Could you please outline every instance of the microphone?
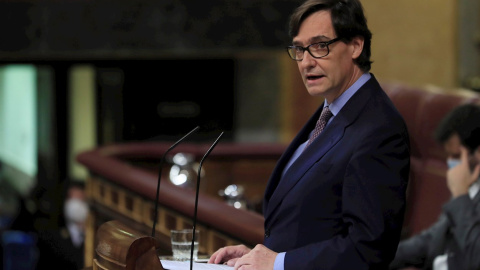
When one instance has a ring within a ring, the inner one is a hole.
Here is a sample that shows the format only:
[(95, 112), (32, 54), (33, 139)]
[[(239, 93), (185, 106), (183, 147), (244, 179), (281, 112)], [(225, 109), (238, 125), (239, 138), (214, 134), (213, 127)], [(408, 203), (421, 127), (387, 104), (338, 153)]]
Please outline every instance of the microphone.
[(163, 155), (161, 160), (158, 174), (158, 178), (156, 194), (155, 205), (155, 213), (153, 221), (152, 236), (154, 239), (155, 235), (155, 229), (157, 220), (158, 212), (158, 200), (159, 196), (160, 184), (161, 180), (163, 163), (164, 163), (167, 153), (177, 146), (177, 145), (185, 139), (190, 135), (199, 129), (199, 126), (197, 126), (167, 149)]
[(195, 238), (196, 228), (197, 214), (198, 198), (199, 194), (200, 178), (203, 162), (213, 149), (216, 145), (222, 136), (223, 136), (224, 132), (221, 132), (220, 134), (204, 155), (200, 161), (197, 176), (197, 184), (196, 191), (195, 204), (193, 222), (193, 229), (192, 234), (193, 232), (192, 238), (191, 249), (190, 266), (190, 270), (194, 269), (193, 268), (193, 260), (194, 248)]

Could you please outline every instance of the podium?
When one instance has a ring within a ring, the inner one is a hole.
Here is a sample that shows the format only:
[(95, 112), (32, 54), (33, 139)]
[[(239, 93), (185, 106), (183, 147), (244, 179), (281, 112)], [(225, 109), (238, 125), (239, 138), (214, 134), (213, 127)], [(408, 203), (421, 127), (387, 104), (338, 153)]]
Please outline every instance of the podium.
[(135, 231), (118, 221), (112, 220), (101, 225), (97, 231), (96, 246), (95, 252), (96, 256), (93, 260), (93, 270), (100, 270), (163, 270), (157, 251), (160, 246), (159, 242), (153, 237), (142, 235), (142, 233)]
[[(110, 238), (120, 237), (124, 243), (129, 241), (136, 247), (142, 247), (141, 251), (146, 255), (135, 254), (136, 264), (148, 259), (154, 265), (159, 256), (171, 256), (170, 229), (192, 228), (193, 222), (195, 190), (176, 186), (168, 180), (166, 175), (162, 175), (157, 218), (155, 228), (155, 240), (151, 236), (155, 212), (155, 202), (159, 160), (171, 143), (151, 143), (130, 143), (104, 146), (80, 153), (76, 160), (90, 171), (86, 184), (87, 196), (91, 210), (87, 222), (85, 245), (85, 266), (95, 269), (127, 269), (127, 246), (113, 254), (120, 266), (107, 264), (109, 256), (102, 257), (96, 252), (97, 248), (95, 244), (99, 237)], [(201, 191), (199, 196), (196, 228), (200, 230), (200, 238), (199, 255), (209, 255), (224, 246), (242, 244), (252, 247), (258, 243), (263, 242), (264, 232), (263, 224), (264, 220), (262, 214), (252, 211), (234, 208), (221, 199)], [(284, 150), (284, 146), (278, 145), (219, 144), (204, 163), (209, 179), (202, 179), (201, 186), (218, 182), (231, 176), (224, 168), (232, 168), (231, 164), (248, 160), (257, 164), (267, 164), (255, 169), (246, 170), (242, 168), (241, 173), (251, 175), (241, 176), (257, 187), (262, 192), (275, 163)], [(184, 143), (171, 151), (171, 155), (180, 152), (193, 154), (197, 158), (201, 158), (210, 145)], [(119, 234), (123, 225), (136, 232), (130, 237)], [(156, 249), (157, 255), (153, 262), (148, 258), (152, 248)], [(163, 172), (168, 173), (168, 168), (164, 168)]]

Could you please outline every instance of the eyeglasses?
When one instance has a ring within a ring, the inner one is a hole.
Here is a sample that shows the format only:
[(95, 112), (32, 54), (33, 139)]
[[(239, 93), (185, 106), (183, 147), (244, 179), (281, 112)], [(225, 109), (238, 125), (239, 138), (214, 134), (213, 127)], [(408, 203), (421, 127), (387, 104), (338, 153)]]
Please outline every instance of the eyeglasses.
[(296, 61), (302, 61), (304, 56), (304, 51), (308, 51), (312, 57), (317, 58), (321, 58), (327, 56), (329, 53), (329, 49), (328, 45), (340, 40), (342, 38), (338, 37), (326, 42), (319, 42), (311, 44), (306, 47), (298, 46), (290, 46), (286, 47), (288, 53), (291, 58)]

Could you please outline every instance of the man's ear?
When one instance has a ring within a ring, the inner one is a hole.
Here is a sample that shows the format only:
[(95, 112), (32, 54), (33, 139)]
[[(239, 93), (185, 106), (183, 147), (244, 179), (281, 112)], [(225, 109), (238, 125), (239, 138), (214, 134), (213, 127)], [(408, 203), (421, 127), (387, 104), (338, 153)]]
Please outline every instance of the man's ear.
[(354, 37), (351, 42), (352, 48), (352, 59), (356, 59), (359, 57), (363, 50), (364, 41), (363, 37), (359, 36), (355, 37)]

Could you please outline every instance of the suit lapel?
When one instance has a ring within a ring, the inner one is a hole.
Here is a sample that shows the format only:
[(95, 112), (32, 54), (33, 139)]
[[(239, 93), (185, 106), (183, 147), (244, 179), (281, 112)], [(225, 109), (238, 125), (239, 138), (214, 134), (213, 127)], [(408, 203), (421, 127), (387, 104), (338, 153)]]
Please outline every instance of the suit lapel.
[(344, 135), (346, 129), (361, 113), (361, 111), (376, 90), (382, 91), (372, 74), (372, 78), (354, 94), (341, 110), (332, 120), (320, 135), (297, 159), (286, 172), (284, 176), (281, 176), (283, 169), (295, 151), (301, 143), (305, 142), (310, 132), (313, 128), (324, 106), (320, 107), (299, 133), (288, 148), (284, 155), (280, 159), (278, 164), (267, 186), (265, 197), (264, 213), (267, 224), (273, 212), (281, 203), (287, 193), (297, 184), (307, 171), (341, 140)]
[(440, 217), (440, 221), (436, 224), (435, 225), (436, 227), (434, 235), (433, 233), (429, 245), (428, 254), (427, 259), (428, 257), (431, 262), (429, 264), (433, 263), (434, 258), (439, 255), (444, 254), (445, 250), (448, 231), (449, 227), (450, 227), (450, 223), (446, 215), (441, 215)]
[(279, 182), (282, 177), (282, 173), (286, 165), (298, 147), (308, 139), (309, 132), (312, 130), (324, 106), (321, 106), (312, 116), (307, 122), (301, 130), (292, 141), (280, 158), (275, 167), (270, 177), (265, 190), (264, 199), (264, 207), (263, 212), (265, 213), (270, 200), (273, 193), (276, 189)]
[(306, 172), (332, 148), (343, 136), (345, 126), (337, 121), (332, 121), (322, 134), (320, 134), (316, 141), (311, 144), (297, 159), (286, 172), (274, 192), (269, 202), (268, 213), (274, 210), (289, 191), (293, 188)]

